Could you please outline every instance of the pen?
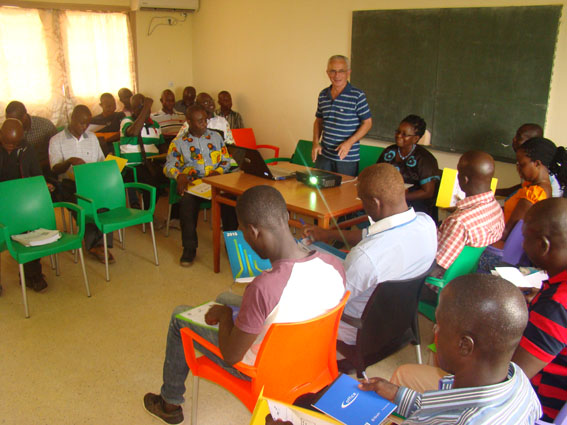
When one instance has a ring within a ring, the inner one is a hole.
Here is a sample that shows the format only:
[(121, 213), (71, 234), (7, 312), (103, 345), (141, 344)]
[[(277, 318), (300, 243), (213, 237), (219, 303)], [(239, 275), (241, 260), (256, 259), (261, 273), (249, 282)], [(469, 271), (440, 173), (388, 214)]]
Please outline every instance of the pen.
[(302, 226), (305, 226), (306, 225), (305, 221), (301, 218), (299, 218), (299, 222), (300, 222)]
[(367, 384), (368, 382), (369, 384), (369, 380), (367, 375), (365, 371), (362, 371), (362, 374)]

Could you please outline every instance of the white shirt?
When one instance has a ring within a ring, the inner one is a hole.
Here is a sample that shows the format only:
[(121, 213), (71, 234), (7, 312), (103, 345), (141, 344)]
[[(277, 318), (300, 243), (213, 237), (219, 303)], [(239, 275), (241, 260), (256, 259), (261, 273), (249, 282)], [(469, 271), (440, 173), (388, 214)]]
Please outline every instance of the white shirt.
[[(81, 135), (79, 139), (72, 135), (66, 127), (65, 129), (55, 135), (50, 139), (49, 146), (49, 160), (51, 169), (52, 167), (70, 158), (74, 157), (83, 159), (87, 163), (98, 162), (104, 160), (104, 155), (100, 147), (98, 139), (93, 132), (87, 131)], [(61, 181), (63, 178), (74, 179), (73, 166), (70, 166), (67, 171), (58, 176)]]
[[(345, 313), (354, 317), (360, 317), (372, 293), (379, 283), (391, 280), (403, 280), (418, 276), (429, 269), (435, 258), (437, 247), (437, 230), (434, 222), (426, 213), (416, 212), (411, 208), (405, 212), (388, 217), (371, 224), (367, 232), (363, 232), (363, 239), (348, 253), (344, 264), (346, 275), (346, 289), (350, 291), (351, 295), (345, 307)], [(339, 328), (339, 339), (350, 345), (356, 344), (356, 329), (341, 322)]]
[[(234, 141), (230, 127), (227, 120), (223, 117), (219, 116), (215, 116), (207, 119), (207, 128), (209, 129), (222, 131), (224, 136), (224, 142), (230, 144), (234, 143)], [(176, 137), (180, 137), (180, 134), (185, 131), (188, 130), (189, 126), (187, 122), (185, 122), (178, 133)]]

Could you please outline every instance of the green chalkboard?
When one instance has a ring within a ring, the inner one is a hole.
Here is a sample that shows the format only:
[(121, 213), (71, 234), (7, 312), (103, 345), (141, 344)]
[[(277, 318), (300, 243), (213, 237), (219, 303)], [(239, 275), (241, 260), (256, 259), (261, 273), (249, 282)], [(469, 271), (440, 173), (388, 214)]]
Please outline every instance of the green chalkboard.
[(352, 41), (352, 84), (366, 92), (373, 117), (373, 127), (368, 136), (383, 140), (394, 141), (394, 131), (402, 118), (409, 114), (417, 114), (425, 119), (432, 134), (432, 148), (460, 153), (472, 149), (485, 150), (498, 159), (516, 160), (510, 144), (517, 127), (531, 121), (544, 126), (558, 29), (562, 6), (530, 6), (525, 7), (424, 9), (410, 10), (360, 11), (353, 12)]

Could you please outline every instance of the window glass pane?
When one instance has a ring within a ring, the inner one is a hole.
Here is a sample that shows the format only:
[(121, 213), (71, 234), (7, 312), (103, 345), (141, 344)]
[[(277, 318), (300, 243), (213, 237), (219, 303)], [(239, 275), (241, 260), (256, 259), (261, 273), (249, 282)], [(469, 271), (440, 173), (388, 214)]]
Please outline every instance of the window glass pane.
[(73, 96), (83, 97), (98, 96), (104, 92), (116, 93), (121, 87), (132, 87), (131, 70), (131, 57), (129, 49), (129, 36), (127, 15), (119, 13), (99, 13), (66, 11), (67, 24), (65, 28), (65, 35), (70, 84)]
[(51, 78), (44, 35), (42, 30), (43, 26), (37, 10), (22, 9), (6, 7), (0, 7), (0, 91), (4, 100), (19, 100), (23, 102), (37, 103), (48, 102), (51, 97)]

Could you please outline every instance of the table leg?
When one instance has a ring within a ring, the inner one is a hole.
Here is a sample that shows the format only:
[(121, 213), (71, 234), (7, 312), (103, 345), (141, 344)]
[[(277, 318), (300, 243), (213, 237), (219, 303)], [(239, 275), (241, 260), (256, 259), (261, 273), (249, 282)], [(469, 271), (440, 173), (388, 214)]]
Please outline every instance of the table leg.
[(218, 188), (212, 187), (211, 212), (212, 235), (213, 241), (214, 272), (219, 274), (220, 270), (220, 250), (221, 222), (220, 205), (216, 197), (220, 194), (220, 190)]

